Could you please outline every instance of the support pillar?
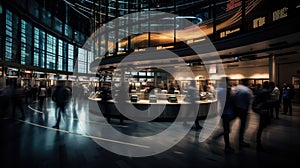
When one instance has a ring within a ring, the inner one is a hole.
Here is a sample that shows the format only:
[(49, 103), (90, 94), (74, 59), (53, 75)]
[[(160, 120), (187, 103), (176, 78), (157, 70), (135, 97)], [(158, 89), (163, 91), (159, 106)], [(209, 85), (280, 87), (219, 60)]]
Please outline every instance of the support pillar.
[(277, 79), (276, 76), (277, 78), (276, 71), (276, 62), (275, 57), (274, 55), (270, 55), (269, 58), (269, 77), (270, 81), (277, 83)]

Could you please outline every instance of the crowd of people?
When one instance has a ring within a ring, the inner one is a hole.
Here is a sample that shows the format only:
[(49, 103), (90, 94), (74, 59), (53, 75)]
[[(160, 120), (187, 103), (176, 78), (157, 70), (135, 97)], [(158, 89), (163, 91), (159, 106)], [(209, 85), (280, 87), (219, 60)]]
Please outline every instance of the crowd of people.
[[(224, 142), (225, 144), (225, 152), (228, 153), (234, 152), (234, 150), (231, 146), (229, 135), (230, 135), (231, 125), (232, 121), (237, 118), (240, 120), (239, 129), (239, 138), (238, 142), (240, 148), (249, 147), (249, 143), (245, 142), (244, 138), (247, 120), (248, 120), (248, 115), (250, 110), (257, 113), (259, 117), (258, 129), (257, 130), (256, 137), (257, 151), (263, 151), (262, 142), (261, 144), (262, 138), (261, 137), (264, 129), (270, 124), (271, 118), (279, 119), (279, 110), (282, 106), (283, 115), (293, 115), (292, 106), (292, 100), (295, 96), (295, 92), (291, 84), (283, 83), (282, 88), (277, 87), (274, 82), (265, 81), (260, 87), (255, 87), (255, 89), (249, 85), (248, 80), (242, 80), (241, 84), (233, 85), (229, 83), (229, 78), (225, 78), (219, 81), (222, 82), (226, 82), (227, 88), (216, 88), (217, 95), (225, 95), (224, 109), (220, 113), (222, 120)], [(51, 96), (51, 100), (56, 103), (56, 108), (55, 112), (57, 120), (53, 128), (59, 129), (61, 117), (65, 112), (66, 105), (70, 102), (72, 96), (76, 99), (85, 95), (84, 90), (80, 85), (74, 85), (75, 93), (76, 94), (72, 95), (72, 88), (63, 85), (63, 83), (57, 83), (56, 87), (47, 88), (45, 85), (35, 86), (31, 88), (30, 86), (12, 85), (0, 89), (0, 99), (1, 117), (6, 116), (16, 120), (20, 114), (20, 119), (24, 120), (26, 116), (25, 117), (24, 104), (35, 103), (38, 98), (38, 108), (42, 109), (46, 98)], [(190, 93), (187, 95), (194, 95), (195, 91), (195, 84), (191, 83), (189, 87)], [(196, 119), (195, 123), (196, 129), (201, 129), (201, 127)], [(199, 99), (199, 96), (189, 98), (193, 100)]]
[[(258, 114), (259, 118), (258, 128), (256, 135), (256, 147), (257, 151), (263, 151), (264, 149), (261, 142), (262, 141), (261, 137), (264, 129), (270, 124), (271, 118), (279, 119), (279, 109), (283, 104), (283, 114), (287, 115), (287, 113), (292, 116), (292, 106), (291, 101), (295, 94), (295, 92), (291, 84), (283, 83), (283, 87), (281, 89), (272, 82), (265, 81), (261, 86), (254, 89), (249, 86), (248, 80), (242, 80), (242, 83), (237, 85), (231, 85), (227, 77), (220, 81), (226, 82), (227, 88), (218, 88), (217, 91), (219, 95), (227, 95), (224, 104), (224, 109), (221, 113), (222, 122), (223, 126), (223, 134), (225, 146), (225, 152), (228, 153), (234, 152), (234, 150), (230, 144), (229, 138), (231, 122), (237, 118), (239, 118), (240, 122), (239, 129), (239, 147), (241, 148), (251, 146), (246, 142), (244, 141), (244, 137), (246, 125), (248, 118), (248, 114), (250, 110)], [(275, 118), (274, 115), (274, 109), (275, 111)]]
[(47, 87), (43, 84), (39, 86), (35, 85), (32, 87), (28, 85), (21, 86), (21, 84), (10, 84), (5, 87), (0, 88), (0, 107), (1, 111), (0, 116), (2, 118), (7, 118), (15, 120), (19, 119), (24, 120), (26, 116), (25, 115), (25, 105), (37, 103), (37, 107), (39, 110), (43, 110), (45, 100), (47, 97), (51, 98), (56, 104), (56, 110), (57, 122), (53, 128), (59, 128), (60, 119), (61, 117), (61, 113), (64, 113), (67, 104), (72, 96), (72, 88), (65, 86), (61, 83), (57, 83), (57, 86)]

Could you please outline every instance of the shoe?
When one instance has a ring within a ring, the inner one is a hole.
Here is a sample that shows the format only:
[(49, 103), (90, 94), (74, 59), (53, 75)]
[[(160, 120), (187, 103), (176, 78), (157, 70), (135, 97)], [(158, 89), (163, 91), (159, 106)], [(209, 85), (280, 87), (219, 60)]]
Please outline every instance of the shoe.
[(57, 125), (53, 126), (52, 128), (59, 129), (59, 126), (55, 126)]
[(239, 147), (250, 147), (250, 144), (243, 141), (239, 143)]
[(224, 152), (228, 154), (229, 153), (234, 153), (234, 149), (230, 147), (225, 147)]

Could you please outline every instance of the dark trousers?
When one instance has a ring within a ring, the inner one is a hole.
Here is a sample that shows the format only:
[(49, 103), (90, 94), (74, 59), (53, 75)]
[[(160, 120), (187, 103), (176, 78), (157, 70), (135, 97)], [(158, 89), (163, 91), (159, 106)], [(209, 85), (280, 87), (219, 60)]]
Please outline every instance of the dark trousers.
[(31, 95), (27, 94), (25, 96), (25, 103), (27, 103), (28, 104), (30, 100), (30, 96)]
[(39, 96), (39, 108), (42, 108), (43, 107), (44, 99), (45, 101), (45, 96)]
[(36, 101), (37, 95), (37, 93), (32, 93), (32, 101)]
[(12, 110), (12, 118), (15, 119), (16, 119), (17, 108), (21, 111), (22, 117), (23, 118), (25, 118), (25, 114), (23, 104), (24, 106), (23, 101), (22, 99), (15, 99), (14, 101), (13, 99)]
[(57, 105), (56, 111), (58, 116), (57, 117), (57, 121), (55, 125), (55, 126), (59, 127), (59, 126), (61, 119), (61, 114), (65, 114), (65, 106), (67, 105)]
[(260, 114), (259, 126), (258, 129), (256, 137), (256, 141), (258, 146), (262, 145), (261, 144), (261, 136), (263, 131), (270, 122), (270, 117), (269, 113), (264, 113), (266, 114)]
[(277, 120), (279, 118), (279, 114), (280, 102), (278, 101), (277, 100), (271, 108), (270, 106), (270, 114), (272, 119), (274, 116), (274, 111), (275, 109), (275, 113)]
[(231, 121), (235, 118), (233, 115), (222, 115), (222, 123), (224, 132), (223, 133), (224, 140), (225, 146), (225, 148), (229, 148), (230, 146), (229, 136), (230, 130), (230, 125)]
[(247, 119), (248, 109), (244, 109), (238, 108), (237, 111), (238, 111), (238, 115), (237, 116), (240, 120), (239, 136), (239, 143), (245, 142), (244, 141), (244, 134), (246, 126)]
[(284, 114), (287, 114), (288, 111), (291, 116), (292, 114), (292, 106), (291, 99), (283, 99), (283, 110)]

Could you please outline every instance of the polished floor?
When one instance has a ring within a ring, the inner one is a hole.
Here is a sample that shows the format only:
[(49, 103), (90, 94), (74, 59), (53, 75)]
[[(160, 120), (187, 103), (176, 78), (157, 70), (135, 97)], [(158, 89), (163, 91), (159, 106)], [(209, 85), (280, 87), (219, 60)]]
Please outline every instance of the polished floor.
[[(271, 125), (268, 126), (263, 133), (262, 140), (265, 152), (256, 152), (255, 136), (257, 128), (258, 118), (257, 114), (249, 112), (248, 124), (245, 135), (245, 141), (250, 143), (250, 148), (238, 148), (237, 136), (239, 121), (237, 118), (232, 125), (232, 130), (230, 135), (233, 148), (235, 149), (234, 153), (224, 154), (224, 145), (222, 137), (216, 138), (222, 131), (221, 122), (210, 138), (203, 142), (199, 142), (198, 138), (201, 131), (193, 127), (185, 137), (176, 145), (164, 152), (153, 156), (143, 157), (130, 157), (118, 155), (107, 150), (98, 145), (93, 139), (102, 140), (109, 140), (102, 137), (94, 137), (90, 136), (80, 127), (79, 120), (85, 114), (88, 109), (88, 100), (82, 100), (80, 104), (71, 103), (66, 110), (66, 114), (63, 118), (59, 130), (52, 128), (56, 121), (54, 103), (48, 98), (45, 103), (43, 108), (39, 109), (36, 102), (29, 103), (24, 106), (26, 114), (26, 119), (12, 120), (3, 112), (1, 113), (0, 126), (0, 155), (1, 167), (29, 167), (33, 168), (56, 167), (104, 167), (121, 168), (174, 167), (178, 168), (199, 167), (279, 167), (278, 166), (291, 167), (299, 164), (300, 148), (300, 104), (293, 104), (294, 111), (292, 116), (280, 114), (279, 119), (272, 119)], [(111, 119), (111, 125), (117, 130), (122, 131), (130, 135), (141, 136), (145, 136), (155, 134), (167, 128), (172, 123), (164, 122), (137, 123), (126, 120), (120, 125), (119, 120)], [(104, 125), (106, 124), (103, 120), (91, 121), (86, 121), (95, 124)], [(115, 143), (122, 143), (122, 139), (115, 139), (110, 141), (111, 145)]]

